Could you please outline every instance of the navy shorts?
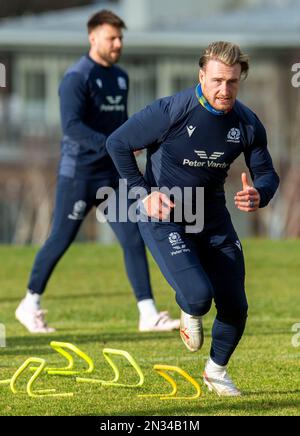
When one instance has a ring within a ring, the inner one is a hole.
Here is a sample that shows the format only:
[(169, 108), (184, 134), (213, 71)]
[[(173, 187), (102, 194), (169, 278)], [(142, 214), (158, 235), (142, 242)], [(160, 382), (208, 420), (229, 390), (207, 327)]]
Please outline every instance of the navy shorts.
[(244, 316), (247, 311), (247, 302), (245, 292), (245, 273), (243, 253), (241, 244), (232, 224), (229, 213), (224, 205), (220, 208), (214, 209), (206, 214), (204, 228), (202, 232), (194, 234), (186, 233), (185, 226), (179, 223), (156, 222), (144, 221), (139, 223), (140, 231), (145, 242), (164, 276), (176, 293), (176, 300), (183, 311), (192, 315), (204, 315), (209, 311), (213, 299), (215, 302), (219, 319), (234, 320)]

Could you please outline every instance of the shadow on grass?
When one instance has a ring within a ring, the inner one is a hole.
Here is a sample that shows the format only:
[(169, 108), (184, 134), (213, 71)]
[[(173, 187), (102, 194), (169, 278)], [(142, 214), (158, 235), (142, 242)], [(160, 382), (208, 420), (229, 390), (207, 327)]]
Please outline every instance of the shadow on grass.
[(270, 328), (271, 329), (266, 329), (264, 330), (260, 329), (260, 331), (249, 332), (245, 332), (243, 336), (244, 338), (249, 337), (262, 337), (260, 336), (266, 337), (270, 337), (280, 335), (290, 336), (291, 334), (289, 330), (287, 329), (279, 329), (275, 330)]
[(98, 291), (100, 292), (91, 293), (73, 294), (69, 294), (67, 293), (63, 295), (48, 295), (47, 293), (47, 301), (55, 300), (69, 300), (84, 299), (93, 298), (97, 299), (105, 297), (107, 300), (108, 296), (109, 298), (114, 297), (122, 297), (123, 299), (127, 295), (123, 292), (104, 292)]
[(3, 303), (1, 304), (10, 303), (16, 303), (16, 305), (20, 302), (22, 297), (7, 297), (3, 298), (0, 298), (0, 304)]
[[(273, 395), (275, 395), (280, 394), (278, 395), (285, 394), (300, 394), (300, 390), (298, 389), (294, 389), (296, 390), (281, 390), (269, 391), (246, 391), (244, 392), (243, 397), (254, 396)], [(300, 402), (300, 397), (299, 400)]]
[(144, 333), (142, 334), (134, 332), (112, 332), (108, 333), (99, 331), (99, 333), (91, 334), (82, 334), (78, 331), (78, 335), (74, 334), (55, 334), (46, 336), (42, 335), (14, 336), (10, 336), (7, 340), (7, 347), (1, 349), (0, 356), (11, 356), (31, 353), (45, 354), (49, 354), (54, 351), (49, 347), (51, 340), (72, 343), (78, 346), (91, 343), (98, 343), (100, 347), (111, 346), (117, 342), (119, 347), (121, 342), (134, 343), (148, 341), (153, 341), (168, 340), (174, 337), (174, 332), (168, 333), (164, 332), (160, 334), (156, 332), (154, 333)]
[[(51, 293), (47, 293), (45, 304), (47, 304), (47, 301), (50, 302), (53, 300), (55, 301), (60, 300), (72, 300), (94, 298), (99, 298), (106, 297), (104, 298), (113, 297), (126, 297), (126, 294), (123, 292), (104, 292), (98, 291), (100, 292), (88, 293), (83, 293), (71, 294), (67, 292), (63, 295), (52, 295)], [(10, 297), (0, 298), (0, 303), (16, 303), (16, 305), (20, 302), (24, 295), (16, 297)]]
[[(175, 401), (171, 404), (172, 400), (171, 399), (168, 405), (166, 401), (159, 401), (156, 409), (140, 409), (125, 413), (115, 414), (115, 416), (176, 416), (191, 416), (212, 415), (216, 416), (221, 415), (276, 415), (276, 411), (280, 411), (284, 409), (291, 408), (300, 410), (300, 399), (282, 400), (275, 399), (273, 400), (268, 399), (264, 402), (253, 399), (253, 401), (241, 399), (234, 400), (230, 399), (224, 400), (218, 399), (214, 398), (211, 398), (212, 404), (204, 404), (200, 400), (191, 402), (189, 407), (187, 407), (187, 401)], [(205, 400), (211, 399), (207, 396), (205, 396)], [(181, 408), (184, 412), (180, 414)], [(113, 416), (113, 413), (109, 416)], [(90, 414), (92, 417), (94, 414)]]

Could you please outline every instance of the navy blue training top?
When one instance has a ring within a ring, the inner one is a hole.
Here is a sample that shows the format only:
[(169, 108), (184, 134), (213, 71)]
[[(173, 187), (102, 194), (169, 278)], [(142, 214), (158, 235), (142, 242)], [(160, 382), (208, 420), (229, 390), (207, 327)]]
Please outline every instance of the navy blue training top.
[[(173, 96), (160, 99), (134, 115), (107, 139), (107, 148), (121, 176), (127, 180), (129, 187), (144, 187), (149, 193), (152, 187), (166, 187), (170, 189), (176, 186), (181, 188), (188, 187), (205, 187), (205, 199), (213, 194), (222, 192), (224, 197), (224, 183), (231, 164), (243, 152), (255, 186), (261, 196), (260, 208), (266, 206), (273, 196), (279, 184), (279, 178), (274, 169), (270, 155), (267, 148), (267, 139), (265, 130), (258, 118), (252, 111), (237, 100), (232, 110), (224, 115), (215, 115), (201, 105), (196, 95), (195, 88), (189, 88)], [(132, 151), (147, 148), (148, 155), (146, 172), (144, 176), (139, 172)]]
[(59, 88), (61, 118), (63, 134), (61, 144), (61, 157), (59, 174), (84, 179), (102, 179), (113, 185), (119, 178), (116, 168), (106, 150), (105, 143), (108, 136), (127, 120), (127, 100), (129, 83), (127, 74), (117, 66), (104, 67), (92, 60), (89, 55), (85, 55), (66, 71)]

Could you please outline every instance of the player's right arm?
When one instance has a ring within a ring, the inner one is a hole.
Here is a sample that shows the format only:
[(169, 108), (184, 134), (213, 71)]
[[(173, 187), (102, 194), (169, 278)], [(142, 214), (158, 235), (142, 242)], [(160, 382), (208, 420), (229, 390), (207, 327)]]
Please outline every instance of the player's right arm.
[(64, 141), (70, 141), (81, 146), (81, 148), (92, 150), (104, 155), (106, 154), (105, 141), (106, 143), (106, 136), (92, 129), (84, 123), (84, 118), (86, 111), (87, 99), (88, 97), (86, 85), (83, 74), (75, 72), (70, 72), (64, 76), (59, 89), (61, 120), (64, 137)]
[(161, 219), (167, 216), (173, 204), (164, 194), (156, 192), (151, 192), (151, 186), (148, 185), (137, 165), (134, 155), (135, 151), (150, 147), (155, 143), (159, 143), (163, 141), (171, 126), (170, 103), (170, 98), (164, 98), (153, 103), (134, 115), (108, 138), (106, 145), (108, 152), (112, 158), (117, 169), (122, 178), (126, 179), (130, 188), (135, 188), (137, 193), (145, 192), (149, 195), (144, 196), (143, 202), (148, 215)]

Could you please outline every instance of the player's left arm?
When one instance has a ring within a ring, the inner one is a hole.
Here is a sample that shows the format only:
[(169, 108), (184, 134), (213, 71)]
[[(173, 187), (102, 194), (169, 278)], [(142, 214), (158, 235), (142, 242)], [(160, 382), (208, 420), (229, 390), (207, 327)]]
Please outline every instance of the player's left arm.
[(246, 164), (249, 170), (253, 183), (253, 187), (248, 181), (245, 173), (242, 174), (242, 179), (243, 187), (242, 191), (238, 192), (235, 197), (235, 205), (241, 210), (247, 212), (253, 212), (260, 208), (265, 207), (273, 197), (279, 185), (279, 178), (274, 168), (271, 156), (267, 147), (267, 137), (266, 132), (261, 122), (256, 117), (255, 135), (252, 144), (248, 146), (244, 152)]
[[(127, 83), (127, 87), (126, 104), (125, 121), (124, 121), (125, 123), (128, 119), (129, 118), (128, 113), (128, 100), (129, 86), (130, 82), (129, 81), (129, 77), (127, 74), (126, 79)], [(143, 152), (143, 150), (137, 150), (135, 151), (134, 152), (134, 156), (136, 157), (140, 156)]]

